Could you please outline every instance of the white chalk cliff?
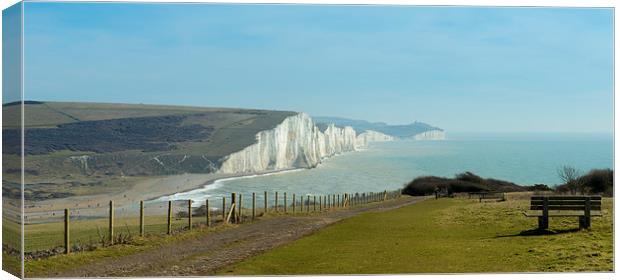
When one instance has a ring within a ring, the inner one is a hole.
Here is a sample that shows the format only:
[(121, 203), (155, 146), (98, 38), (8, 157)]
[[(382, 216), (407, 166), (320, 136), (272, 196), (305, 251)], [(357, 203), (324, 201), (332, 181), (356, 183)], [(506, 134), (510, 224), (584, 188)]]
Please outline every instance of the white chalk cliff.
[[(360, 148), (367, 147), (370, 142), (376, 142), (395, 141), (396, 137), (372, 130), (367, 130), (357, 135), (352, 127), (338, 127), (331, 123), (323, 132), (317, 127), (309, 115), (301, 112), (285, 119), (273, 129), (262, 131), (257, 134), (255, 143), (223, 158), (221, 165), (217, 172), (230, 174), (239, 173), (255, 173), (259, 172), (283, 170), (295, 168), (311, 168), (317, 166), (325, 159), (341, 153), (355, 151)], [(443, 130), (432, 130), (410, 137), (416, 140), (442, 140), (446, 137)]]
[(441, 130), (430, 130), (425, 132), (414, 135), (412, 138), (416, 140), (445, 140), (445, 131)]
[(356, 147), (360, 148), (365, 147), (367, 147), (370, 142), (379, 142), (394, 141), (395, 137), (379, 132), (370, 130), (366, 130), (365, 132), (359, 134), (356, 138)]
[(314, 167), (324, 159), (334, 155), (355, 150), (356, 134), (354, 129), (350, 127), (341, 128), (331, 124), (323, 133), (306, 113), (300, 113), (287, 118), (273, 129), (259, 132), (256, 136), (256, 143), (249, 146), (240, 151), (231, 154), (225, 157), (218, 172), (223, 173), (251, 173), (263, 171), (282, 170), (293, 168)]

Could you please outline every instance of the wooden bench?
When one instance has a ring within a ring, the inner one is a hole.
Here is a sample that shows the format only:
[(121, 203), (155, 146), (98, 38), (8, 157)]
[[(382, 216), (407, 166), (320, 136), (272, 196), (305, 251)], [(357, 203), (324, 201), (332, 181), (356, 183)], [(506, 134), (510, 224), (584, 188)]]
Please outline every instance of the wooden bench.
[(437, 199), (443, 197), (448, 197), (453, 198), (454, 196), (455, 195), (447, 192), (443, 192), (435, 191), (435, 198)]
[(470, 198), (477, 196), (479, 200), (480, 203), (484, 199), (494, 199), (498, 201), (505, 201), (505, 193), (503, 192), (472, 192), (468, 193), (468, 195), (469, 199)]
[(537, 213), (531, 213), (523, 212), (526, 217), (538, 217), (538, 229), (548, 229), (549, 225), (549, 217), (579, 217), (579, 228), (589, 228), (591, 224), (591, 217), (596, 216), (602, 216), (601, 212), (601, 196), (532, 196), (530, 210), (542, 211)]

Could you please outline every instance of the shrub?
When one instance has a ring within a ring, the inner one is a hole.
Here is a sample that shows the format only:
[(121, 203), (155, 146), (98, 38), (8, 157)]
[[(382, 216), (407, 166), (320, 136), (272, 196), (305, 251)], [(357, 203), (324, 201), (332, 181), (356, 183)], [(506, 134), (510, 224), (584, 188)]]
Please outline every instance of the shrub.
[[(416, 178), (406, 185), (402, 192), (405, 194), (416, 196), (427, 195), (431, 195), (435, 193), (435, 191), (446, 192), (449, 194), (460, 192), (474, 192), (498, 190), (502, 189), (501, 185), (518, 186), (512, 183), (491, 179), (485, 179), (470, 172), (464, 172), (466, 173), (457, 174), (454, 179), (434, 176), (425, 176)], [(521, 188), (520, 190), (525, 190)]]
[(528, 191), (532, 191), (536, 192), (536, 191), (540, 192), (541, 191), (552, 191), (553, 189), (544, 184), (537, 184), (530, 186), (526, 187)]
[(596, 194), (602, 194), (610, 196), (613, 196), (613, 171), (610, 169), (594, 169), (585, 175), (579, 178), (579, 182), (591, 193)]
[(425, 176), (423, 177), (419, 177), (413, 180), (405, 186), (403, 190), (403, 194), (406, 194), (416, 196), (429, 195), (433, 194), (437, 190), (446, 187), (447, 179), (439, 177), (433, 176)]
[(473, 183), (482, 184), (484, 183), (485, 179), (468, 171), (467, 172), (461, 173), (456, 175), (455, 178), (456, 180), (461, 181), (469, 182)]

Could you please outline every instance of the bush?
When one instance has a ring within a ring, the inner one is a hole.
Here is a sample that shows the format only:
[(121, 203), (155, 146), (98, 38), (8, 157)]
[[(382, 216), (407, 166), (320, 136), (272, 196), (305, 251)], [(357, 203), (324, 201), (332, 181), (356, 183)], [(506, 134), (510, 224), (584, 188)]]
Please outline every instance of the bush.
[(448, 185), (448, 193), (469, 192), (474, 192), (489, 191), (490, 189), (482, 183), (474, 183), (476, 182), (458, 180), (454, 179), (456, 180), (449, 180)]
[[(593, 169), (586, 174), (577, 178), (575, 181), (578, 186), (577, 190), (578, 189), (581, 194), (598, 194), (608, 196), (613, 196), (613, 170), (609, 169)], [(563, 184), (561, 185), (555, 186), (555, 192), (563, 194), (568, 194), (572, 193), (569, 184)]]
[(466, 172), (455, 175), (454, 179), (432, 176), (425, 176), (416, 178), (406, 185), (402, 193), (415, 196), (432, 195), (437, 191), (446, 192), (449, 194), (460, 192), (502, 191), (506, 191), (506, 189), (510, 189), (510, 191), (524, 191), (525, 189), (513, 183), (492, 179), (485, 179), (470, 172)]
[(610, 169), (593, 169), (587, 174), (579, 178), (579, 182), (591, 193), (596, 194), (601, 194), (611, 196), (613, 196), (613, 171)]
[(433, 194), (437, 190), (446, 187), (447, 179), (439, 177), (431, 176), (426, 176), (422, 177), (419, 177), (413, 180), (405, 186), (403, 190), (403, 194), (406, 194), (414, 196), (418, 196), (429, 195)]
[(485, 180), (483, 178), (468, 171), (467, 172), (461, 173), (456, 175), (455, 178), (456, 180), (461, 181), (470, 182), (472, 183), (483, 184)]
[(540, 191), (552, 191), (553, 189), (544, 184), (534, 184), (536, 185), (526, 187), (528, 191), (535, 191), (533, 192)]

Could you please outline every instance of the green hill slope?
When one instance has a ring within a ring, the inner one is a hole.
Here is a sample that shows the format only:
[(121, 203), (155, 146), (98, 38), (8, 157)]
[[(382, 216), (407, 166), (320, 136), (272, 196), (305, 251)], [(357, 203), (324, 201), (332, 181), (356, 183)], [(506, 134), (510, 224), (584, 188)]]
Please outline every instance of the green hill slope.
[[(28, 102), (23, 110), (26, 127), (25, 150), (27, 155), (25, 163), (26, 183), (35, 190), (46, 185), (46, 196), (55, 191), (48, 185), (93, 184), (92, 179), (125, 176), (145, 176), (190, 173), (208, 173), (214, 171), (223, 157), (254, 143), (256, 133), (272, 128), (296, 112), (224, 108), (212, 108), (132, 104), (81, 103), (58, 102)], [(8, 164), (3, 167), (4, 180), (9, 185), (18, 181), (19, 160), (9, 160), (20, 156), (18, 127), (16, 123), (6, 122), (3, 127), (4, 141), (3, 156)], [(3, 110), (6, 115), (19, 110), (18, 104), (4, 104)]]

